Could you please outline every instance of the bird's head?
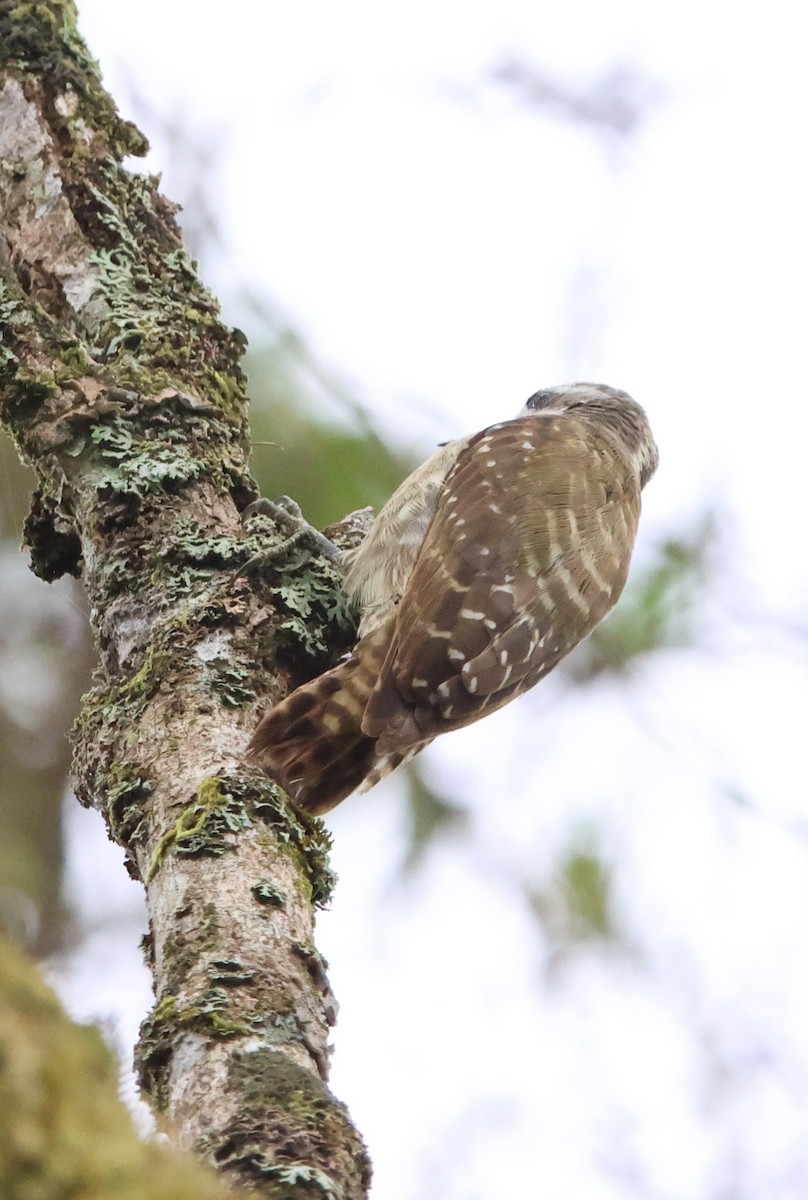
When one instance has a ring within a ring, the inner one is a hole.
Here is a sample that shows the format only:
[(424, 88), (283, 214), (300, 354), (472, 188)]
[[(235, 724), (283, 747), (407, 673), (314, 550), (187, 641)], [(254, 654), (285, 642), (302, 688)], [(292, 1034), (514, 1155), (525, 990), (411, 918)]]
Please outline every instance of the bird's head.
[(635, 463), (642, 486), (646, 485), (658, 466), (658, 450), (644, 409), (627, 392), (603, 384), (583, 382), (542, 389), (529, 397), (519, 416), (535, 414), (542, 416), (567, 413), (576, 409), (582, 417), (590, 417), (597, 426), (604, 427), (624, 442)]

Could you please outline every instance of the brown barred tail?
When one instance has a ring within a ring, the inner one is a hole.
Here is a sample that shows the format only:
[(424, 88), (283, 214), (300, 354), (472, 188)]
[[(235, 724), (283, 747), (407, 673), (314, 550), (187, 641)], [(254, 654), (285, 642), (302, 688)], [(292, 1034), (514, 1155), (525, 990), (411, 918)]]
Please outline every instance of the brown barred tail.
[(386, 639), (374, 634), (360, 642), (351, 659), (298, 688), (266, 714), (256, 729), (246, 755), (280, 783), (299, 805), (314, 814), (321, 814), (331, 809), (363, 783), (376, 766), (375, 739), (362, 732), (362, 718), (377, 677)]

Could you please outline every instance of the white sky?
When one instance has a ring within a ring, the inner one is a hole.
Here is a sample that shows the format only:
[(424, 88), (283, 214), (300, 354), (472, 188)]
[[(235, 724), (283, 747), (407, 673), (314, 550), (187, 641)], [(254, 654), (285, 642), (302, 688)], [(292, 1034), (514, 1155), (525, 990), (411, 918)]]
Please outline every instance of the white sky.
[[(808, 831), (803, 745), (808, 696), (805, 647), (731, 617), (746, 610), (804, 617), (808, 582), (802, 514), (808, 425), (803, 366), (808, 187), (803, 148), (808, 87), (794, 3), (527, 3), (204, 3), (80, 0), (83, 29), (125, 111), (132, 86), (169, 117), (180, 114), (220, 148), (220, 215), (229, 254), (205, 269), (224, 296), (240, 280), (274, 296), (325, 362), (348, 380), (390, 433), (431, 444), (512, 414), (536, 387), (576, 378), (599, 379), (630, 390), (650, 410), (663, 462), (649, 489), (639, 552), (711, 503), (722, 508), (726, 552), (707, 614), (711, 649), (654, 655), (623, 690), (610, 685), (577, 696), (549, 682), (523, 702), (434, 748), (428, 771), (470, 811), (470, 839), (436, 848), (420, 875), (397, 891), (402, 812), (395, 780), (333, 814), (340, 887), (319, 936), (342, 1007), (332, 1083), (365, 1132), (376, 1161), (374, 1200), (473, 1200), (514, 1193), (556, 1200), (747, 1200), (795, 1200), (808, 1196)], [(610, 861), (632, 952), (619, 959), (585, 949), (554, 965), (551, 945), (515, 897), (515, 881), (547, 881), (574, 830), (590, 825)], [(635, 135), (623, 143), (524, 102), (488, 76), (502, 59), (518, 57), (566, 88), (587, 88), (620, 68), (640, 75), (655, 98)], [(105, 966), (94, 1013), (120, 1013), (122, 1037), (130, 1038), (149, 996), (126, 933), (100, 935), (64, 986), (78, 1008), (84, 982)], [(76, 889), (91, 909), (90, 875), (106, 900), (121, 875), (90, 815), (73, 813), (76, 843), (93, 842), (75, 862)], [(151, 157), (172, 195), (172, 162)]]

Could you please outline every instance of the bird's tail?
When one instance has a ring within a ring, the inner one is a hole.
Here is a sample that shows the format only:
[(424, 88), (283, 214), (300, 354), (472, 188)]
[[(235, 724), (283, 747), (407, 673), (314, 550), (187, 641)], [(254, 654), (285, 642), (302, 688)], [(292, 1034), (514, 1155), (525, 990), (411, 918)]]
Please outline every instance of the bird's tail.
[(359, 643), (350, 659), (298, 688), (266, 714), (257, 727), (246, 754), (277, 780), (299, 805), (314, 814), (321, 814), (331, 809), (367, 780), (370, 786), (402, 761), (405, 755), (386, 755), (380, 760), (376, 753), (376, 739), (362, 732), (362, 719), (376, 681), (388, 638), (372, 634)]

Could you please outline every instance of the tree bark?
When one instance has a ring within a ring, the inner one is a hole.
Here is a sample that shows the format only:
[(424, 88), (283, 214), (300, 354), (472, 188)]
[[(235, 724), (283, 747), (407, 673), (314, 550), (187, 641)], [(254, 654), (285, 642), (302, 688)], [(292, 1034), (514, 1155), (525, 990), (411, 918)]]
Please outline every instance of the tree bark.
[[(244, 339), (219, 323), (217, 304), (200, 284), (176, 226), (173, 207), (158, 193), (155, 179), (124, 171), (123, 157), (145, 153), (145, 140), (115, 109), (77, 32), (73, 0), (18, 4), (0, 2), (0, 416), (39, 479), (25, 531), (34, 570), (47, 580), (68, 572), (82, 576), (100, 653), (100, 667), (76, 729), (75, 776), (80, 801), (98, 808), (146, 889), (150, 924), (147, 948), (157, 999), (135, 1054), (143, 1088), (182, 1146), (192, 1147), (238, 1180), (271, 1197), (363, 1197), (369, 1183), (368, 1157), (348, 1115), (328, 1089), (328, 1033), (336, 1008), (313, 938), (313, 908), (327, 901), (332, 883), (323, 826), (293, 811), (277, 785), (243, 765), (241, 750), (261, 708), (345, 649), (349, 623), (335, 568), (314, 551), (301, 563), (298, 545), (282, 570), (285, 533), (262, 516), (242, 527), (239, 512), (257, 494), (246, 464), (246, 402), (240, 362)], [(261, 581), (236, 569), (267, 544), (280, 555)]]

